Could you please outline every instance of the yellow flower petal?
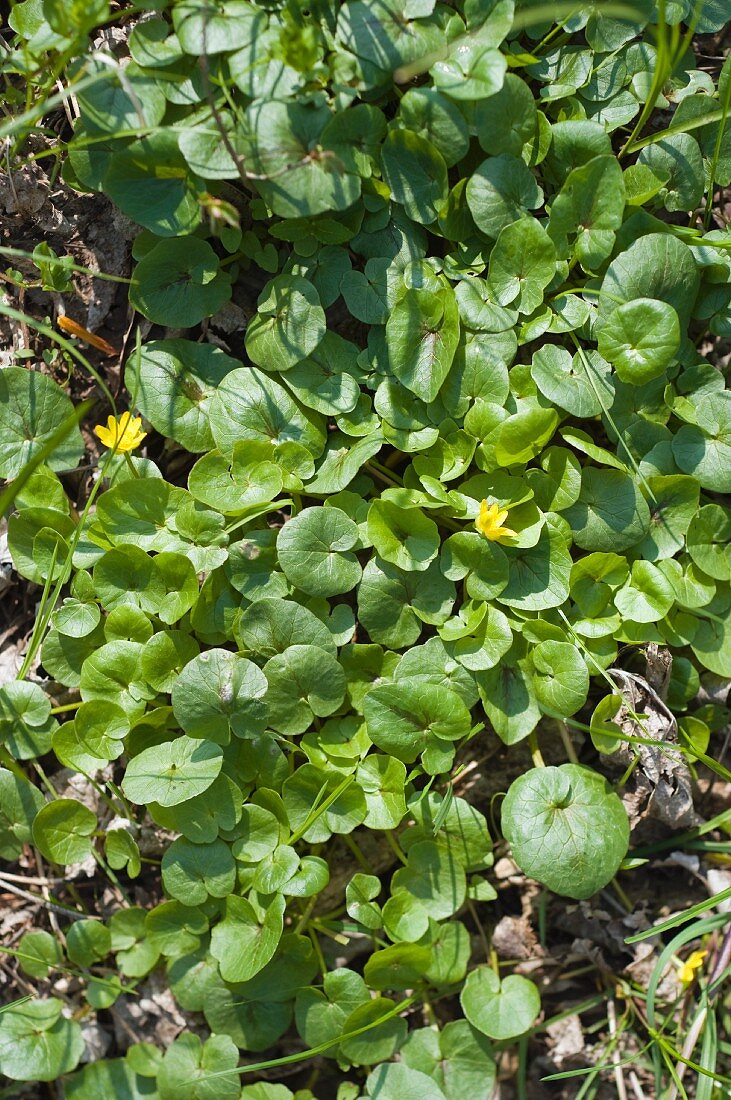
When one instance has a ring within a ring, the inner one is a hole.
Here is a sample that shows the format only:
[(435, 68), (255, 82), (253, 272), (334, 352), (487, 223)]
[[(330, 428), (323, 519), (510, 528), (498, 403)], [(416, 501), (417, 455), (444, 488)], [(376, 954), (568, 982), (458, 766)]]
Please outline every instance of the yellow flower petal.
[(703, 950), (698, 950), (691, 953), (689, 957), (677, 967), (676, 973), (679, 981), (684, 984), (689, 984), (695, 979), (695, 971), (700, 968), (708, 952)]
[(516, 532), (509, 528), (504, 526), (504, 522), (508, 515), (508, 509), (501, 509), (496, 502), (488, 504), (487, 500), (483, 500), (480, 505), (480, 512), (475, 521), (475, 528), (490, 541), (497, 541), (505, 537), (515, 536)]
[(119, 452), (128, 452), (138, 448), (148, 433), (141, 431), (142, 421), (140, 417), (133, 417), (130, 412), (126, 411), (117, 419), (111, 415), (107, 418), (107, 426), (97, 425), (93, 430), (103, 445)]

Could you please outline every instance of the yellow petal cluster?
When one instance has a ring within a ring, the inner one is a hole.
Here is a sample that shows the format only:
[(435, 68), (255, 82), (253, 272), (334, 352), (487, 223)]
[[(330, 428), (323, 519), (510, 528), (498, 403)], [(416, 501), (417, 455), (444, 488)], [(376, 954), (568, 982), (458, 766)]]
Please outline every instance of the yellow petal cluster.
[(701, 967), (704, 959), (709, 952), (702, 950), (696, 950), (689, 955), (687, 959), (678, 966), (676, 973), (679, 981), (684, 984), (689, 984), (695, 979), (695, 971)]
[(111, 415), (108, 418), (106, 428), (102, 425), (95, 426), (94, 431), (104, 446), (119, 452), (128, 452), (138, 448), (148, 433), (141, 431), (142, 421), (140, 417), (134, 417), (126, 410), (118, 419)]
[(488, 504), (487, 500), (482, 500), (480, 507), (479, 515), (475, 521), (475, 528), (490, 541), (498, 541), (505, 537), (515, 536), (516, 532), (509, 528), (504, 526), (504, 522), (508, 516), (508, 509), (503, 509), (496, 503)]

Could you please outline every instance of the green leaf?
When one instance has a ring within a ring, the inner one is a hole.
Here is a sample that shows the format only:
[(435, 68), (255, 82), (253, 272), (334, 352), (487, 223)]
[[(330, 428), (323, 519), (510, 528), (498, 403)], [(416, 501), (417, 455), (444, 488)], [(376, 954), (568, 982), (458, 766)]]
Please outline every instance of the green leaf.
[(476, 678), (484, 710), (494, 730), (505, 744), (511, 745), (523, 739), (531, 733), (540, 719), (540, 713), (531, 676), (524, 664), (509, 664), (503, 662), (497, 666), (485, 672), (476, 672)]
[[(379, 997), (355, 1008), (348, 1016), (343, 1025), (343, 1035), (364, 1029), (362, 1034), (354, 1035), (343, 1042), (339, 1048), (341, 1055), (354, 1065), (370, 1065), (390, 1059), (403, 1043), (407, 1030), (406, 1022), (402, 1017), (392, 1015), (384, 1019), (396, 1007), (394, 1001), (385, 997)], [(371, 988), (379, 988), (378, 982), (368, 973), (365, 979)], [(392, 959), (388, 968), (395, 978), (399, 969)], [(407, 946), (418, 952), (418, 948), (411, 945), (398, 945), (397, 950), (402, 953)], [(370, 963), (375, 956), (371, 956)]]
[(461, 38), (446, 60), (439, 60), (430, 69), (436, 88), (457, 101), (483, 100), (500, 91), (507, 66), (505, 59), (496, 48), (508, 27), (503, 28), (502, 33), (491, 34), (486, 25), (479, 33)]
[(622, 304), (610, 314), (598, 332), (599, 353), (615, 367), (618, 377), (625, 382), (641, 385), (665, 373), (673, 361), (680, 344), (680, 328), (678, 315), (673, 306), (665, 302), (649, 298), (639, 298)]
[[(325, 974), (322, 991), (311, 987), (298, 992), (295, 1007), (295, 1016), (297, 1027), (305, 1042), (311, 1045), (318, 1045), (335, 1039), (344, 1032), (344, 1023), (351, 1012), (369, 1000), (368, 990), (361, 976), (353, 971), (339, 967)], [(335, 1054), (334, 1048), (327, 1053)]]
[[(266, 720), (266, 702), (267, 684), (265, 676), (253, 662), (223, 649), (211, 649), (196, 656), (182, 669), (173, 686), (171, 698), (174, 713), (182, 729), (192, 738), (203, 738), (218, 744), (227, 744), (232, 733), (240, 737), (250, 737), (263, 731)], [(156, 797), (164, 806), (177, 804), (171, 802), (167, 803)]]
[[(231, 112), (219, 111), (217, 117), (211, 113), (195, 119), (196, 125), (181, 131), (177, 143), (190, 171), (201, 180), (235, 179), (240, 177), (240, 168), (243, 159), (244, 143)], [(198, 78), (198, 73), (192, 68), (194, 81)], [(227, 135), (228, 143), (224, 143), (222, 131)], [(184, 94), (182, 86), (178, 94)], [(174, 89), (169, 87), (168, 95)], [(186, 67), (184, 62), (180, 68)]]
[(425, 402), (433, 401), (448, 373), (455, 354), (459, 337), (459, 322), (457, 305), (452, 289), (444, 288), (436, 292), (416, 289), (407, 290), (392, 309), (386, 325), (386, 340), (393, 373), (404, 386)]
[(552, 281), (556, 266), (556, 251), (552, 240), (535, 218), (523, 217), (501, 229), (490, 255), (489, 278), (499, 303), (503, 306), (511, 305), (521, 313), (530, 314), (542, 304), (544, 288)]
[(135, 221), (160, 237), (177, 237), (195, 230), (201, 218), (198, 194), (203, 185), (190, 171), (187, 163), (179, 149), (177, 136), (174, 131), (162, 129), (115, 151), (103, 180), (104, 189), (123, 212)]
[(208, 420), (208, 405), (213, 394), (223, 378), (240, 364), (214, 345), (178, 339), (169, 339), (148, 342), (141, 347), (139, 355), (133, 354), (127, 362), (125, 378), (128, 389), (133, 393), (140, 412), (157, 431), (181, 444), (186, 449), (196, 453), (213, 449), (214, 443)]
[(410, 87), (399, 103), (399, 118), (408, 131), (428, 140), (440, 152), (448, 168), (461, 160), (469, 149), (469, 137), (466, 121), (458, 107), (436, 89), (428, 87)]
[(221, 975), (227, 982), (246, 982), (263, 969), (273, 956), (282, 935), (285, 903), (282, 895), (276, 895), (265, 911), (263, 920), (259, 919), (254, 908), (246, 899), (232, 895), (226, 898), (224, 918), (212, 929), (211, 952), (218, 962)]
[(606, 154), (593, 158), (570, 172), (552, 204), (548, 228), (549, 235), (556, 245), (557, 254), (560, 259), (577, 260), (587, 272), (595, 272), (613, 251), (616, 231), (621, 227), (625, 202), (625, 187), (620, 165), (613, 155)]
[(436, 524), (416, 508), (403, 508), (386, 500), (373, 500), (368, 513), (368, 536), (382, 559), (404, 570), (421, 572), (426, 570), (437, 555), (439, 547), (439, 538)]
[(260, 441), (276, 447), (272, 458), (276, 458), (276, 449), (294, 443), (301, 445), (314, 457), (321, 455), (325, 442), (325, 432), (318, 414), (301, 409), (284, 387), (259, 370), (248, 368), (232, 371), (221, 383), (211, 401), (209, 412), (210, 424), (217, 447), (226, 457), (232, 454), (235, 444), (243, 440)]
[[(582, 355), (578, 353), (572, 356), (566, 348), (553, 344), (545, 344), (533, 354), (531, 365), (531, 376), (544, 397), (573, 416), (584, 419), (598, 415), (613, 404), (613, 391), (610, 365), (602, 355), (590, 350)], [(611, 316), (616, 317), (620, 310)]]
[(380, 1064), (369, 1076), (366, 1082), (367, 1096), (376, 1100), (445, 1100), (445, 1095), (436, 1083), (425, 1074), (402, 1063)]
[(415, 823), (400, 838), (404, 851), (409, 852), (413, 844), (422, 840), (435, 838), (441, 846), (446, 846), (467, 871), (481, 870), (492, 863), (492, 841), (483, 814), (463, 798), (453, 796), (444, 798), (432, 791), (409, 807)]
[(240, 1096), (240, 1086), (238, 1075), (235, 1071), (239, 1060), (239, 1053), (232, 1040), (226, 1035), (213, 1035), (203, 1043), (197, 1035), (185, 1031), (166, 1050), (157, 1074), (157, 1089), (161, 1100), (227, 1100)]
[(101, 699), (95, 699), (80, 705), (72, 722), (67, 722), (54, 733), (53, 742), (54, 751), (63, 763), (80, 771), (89, 772), (99, 768), (111, 760), (118, 758), (124, 750), (123, 739), (129, 731), (129, 724), (123, 710), (115, 704)]
[(158, 127), (165, 113), (166, 104), (163, 91), (156, 83), (153, 74), (145, 73), (134, 62), (124, 67), (124, 81), (113, 68), (91, 55), (84, 57), (84, 69), (87, 74), (99, 78), (85, 88), (80, 88), (77, 94), (79, 105), (83, 113), (84, 127), (93, 134), (101, 133), (115, 135), (128, 131), (138, 131), (141, 125), (152, 128)]
[(357, 782), (365, 797), (368, 812), (363, 824), (372, 829), (394, 829), (401, 821), (406, 813), (404, 790), (406, 779), (406, 770), (398, 760), (380, 755), (372, 755), (358, 765), (356, 776)]
[(495, 239), (503, 228), (518, 220), (530, 210), (539, 208), (543, 201), (543, 193), (530, 170), (522, 160), (508, 154), (501, 154), (483, 161), (469, 179), (466, 186), (466, 198), (471, 213), (478, 228), (490, 238)]
[(424, 682), (413, 684), (408, 681), (400, 681), (393, 684), (376, 685), (364, 698), (364, 712), (368, 734), (377, 747), (405, 763), (411, 763), (436, 742), (451, 742), (467, 735), (470, 728), (469, 712), (457, 694), (446, 687)]
[(602, 323), (622, 304), (642, 299), (660, 300), (674, 308), (684, 327), (688, 323), (699, 285), (699, 275), (691, 253), (687, 246), (675, 237), (666, 233), (649, 233), (636, 239), (623, 251), (618, 254), (609, 266), (603, 279), (599, 301), (599, 318)]
[(449, 616), (455, 597), (453, 582), (442, 575), (435, 562), (424, 572), (404, 572), (388, 563), (371, 560), (365, 568), (358, 596), (359, 615), (373, 641), (399, 649), (414, 643), (421, 632), (423, 621), (436, 626), (446, 621)]
[(321, 649), (334, 656), (336, 647), (328, 627), (312, 612), (301, 604), (274, 598), (258, 599), (243, 610), (236, 626), (237, 634), (243, 647), (256, 654), (259, 659), (266, 659), (285, 652), (291, 646), (311, 645)]
[(268, 370), (286, 371), (313, 352), (324, 336), (326, 328), (325, 316), (316, 290), (309, 281), (299, 276), (281, 275), (269, 282), (259, 297), (257, 313), (248, 324), (245, 343), (247, 354), (254, 363)]
[(517, 408), (514, 413), (503, 420), (496, 432), (495, 449), (495, 459), (498, 466), (507, 467), (523, 464), (539, 454), (554, 433), (559, 423), (559, 416), (555, 409), (539, 402), (537, 398), (525, 397), (516, 402)]
[(475, 630), (456, 639), (449, 644), (449, 651), (464, 667), (474, 672), (494, 667), (509, 649), (513, 640), (513, 636), (508, 619), (500, 610), (494, 607), (487, 607), (486, 613)]
[(520, 158), (523, 145), (532, 138), (536, 127), (537, 113), (533, 95), (528, 85), (515, 74), (507, 73), (501, 89), (494, 94), (477, 102), (475, 109), (475, 123), (479, 145), (490, 155), (508, 154)]
[(46, 804), (38, 811), (33, 822), (32, 833), (34, 842), (43, 856), (55, 863), (63, 865), (80, 862), (90, 855), (92, 850), (91, 834), (97, 829), (96, 815), (81, 803), (73, 799), (59, 798)]
[(21, 970), (31, 977), (38, 979), (46, 979), (51, 971), (62, 964), (64, 958), (61, 946), (55, 938), (50, 933), (43, 931), (31, 931), (23, 934), (18, 944), (18, 960)]
[(240, 0), (223, 0), (222, 4), (213, 0), (180, 0), (173, 13), (173, 24), (181, 49), (197, 58), (202, 54), (213, 54), (238, 49), (247, 43), (257, 27), (256, 12), (249, 4)]
[(308, 482), (307, 492), (316, 496), (339, 493), (354, 480), (362, 465), (375, 455), (382, 448), (384, 440), (380, 431), (375, 431), (354, 443), (343, 434), (335, 432), (329, 436), (327, 449), (318, 467), (314, 479)]
[(383, 176), (394, 201), (401, 204), (409, 217), (423, 224), (430, 224), (436, 220), (439, 207), (447, 196), (447, 167), (440, 151), (425, 137), (406, 129), (392, 129), (384, 142), (381, 151)]
[(577, 712), (586, 701), (589, 688), (589, 671), (578, 648), (566, 642), (548, 640), (538, 643), (531, 653), (531, 659), (535, 670), (533, 680), (538, 705), (555, 715), (566, 717)]
[(167, 893), (184, 905), (194, 907), (203, 905), (210, 896), (216, 898), (227, 898), (233, 889), (236, 879), (235, 862), (228, 844), (219, 839), (204, 844), (192, 843), (184, 838), (176, 838), (164, 852), (162, 863), (162, 880)]
[(731, 678), (731, 631), (728, 627), (728, 599), (719, 610), (723, 613), (714, 619), (701, 619), (693, 634), (691, 648), (696, 657), (706, 669), (720, 677)]
[(702, 487), (711, 491), (724, 493), (731, 491), (731, 394), (725, 392), (709, 394), (704, 398), (697, 426), (693, 424), (684, 424), (673, 438), (672, 445), (673, 455), (680, 469), (685, 473), (692, 474), (699, 480)]
[(637, 163), (646, 166), (664, 182), (662, 194), (665, 209), (671, 212), (683, 211), (691, 212), (699, 205), (703, 196), (705, 183), (703, 161), (700, 148), (695, 137), (688, 133), (670, 134), (641, 150)]
[[(61, 426), (73, 413), (73, 406), (61, 388), (47, 374), (19, 367), (5, 367), (0, 375), (0, 478), (14, 479), (35, 456), (39, 456)], [(53, 470), (61, 470), (75, 467), (85, 448), (78, 427), (72, 426), (61, 442), (42, 460)]]
[(196, 740), (187, 736), (180, 736), (171, 741), (145, 749), (132, 759), (128, 764), (122, 784), (124, 792), (131, 801), (141, 805), (151, 802), (157, 802), (164, 806), (175, 806), (205, 791), (220, 772), (222, 764), (222, 751), (216, 744), (206, 740)]
[(148, 809), (155, 822), (174, 831), (180, 831), (186, 839), (202, 844), (211, 843), (221, 831), (234, 829), (240, 820), (242, 811), (241, 805), (243, 796), (240, 790), (226, 774), (220, 774), (206, 791), (183, 803), (167, 809), (155, 802), (149, 804)]
[(731, 555), (728, 548), (731, 541), (731, 511), (718, 504), (708, 504), (703, 506), (691, 520), (687, 532), (687, 549), (694, 563), (710, 577), (723, 581), (731, 580)]
[(512, 848), (514, 858), (524, 872), (557, 893), (578, 899), (589, 898), (612, 879), (626, 853), (629, 839), (629, 825), (626, 812), (620, 800), (602, 776), (586, 767), (574, 764), (565, 764), (558, 767), (534, 768), (512, 783), (502, 807), (503, 831)]
[[(125, 1059), (114, 1059), (87, 1063), (82, 1070), (66, 1079), (63, 1084), (69, 1100), (91, 1100), (94, 1096), (111, 1095), (120, 1100), (143, 1100), (147, 1086), (146, 1080), (142, 1075), (138, 1075)], [(130, 1047), (131, 1052), (138, 1050), (145, 1044)]]
[(479, 1031), (493, 1039), (502, 1040), (513, 1038), (522, 1034), (533, 1024), (540, 1010), (540, 998), (538, 990), (533, 982), (518, 975), (509, 975), (501, 981), (498, 975), (489, 967), (482, 965), (469, 973), (460, 997), (460, 1002), (468, 1021)]
[(31, 842), (33, 820), (44, 803), (42, 793), (29, 782), (10, 771), (0, 767), (0, 855), (4, 860), (13, 861), (22, 853), (23, 845)]
[[(416, 842), (409, 847), (406, 867), (395, 872), (391, 881), (392, 901), (403, 891), (415, 898), (428, 916), (436, 920), (443, 920), (457, 911), (463, 903), (466, 891), (466, 880), (462, 864), (456, 859), (450, 846), (437, 843), (431, 839)], [(390, 902), (384, 908), (384, 920), (388, 929), (387, 913)]]
[(480, 1090), (491, 1090), (496, 1074), (495, 1061), (490, 1043), (465, 1020), (450, 1021), (439, 1033), (430, 1028), (412, 1030), (400, 1053), (401, 1060), (405, 1065), (420, 1071), (441, 1088), (447, 1100), (459, 1100), (470, 1093), (479, 1095)]
[(343, 701), (346, 688), (345, 674), (336, 660), (317, 645), (291, 645), (285, 652), (275, 655), (265, 664), (263, 672), (268, 682), (267, 706), (270, 725), (281, 733), (290, 735), (304, 732), (311, 724), (314, 717), (325, 717), (335, 712)]
[(106, 925), (99, 921), (88, 919), (81, 919), (70, 925), (66, 935), (66, 946), (69, 959), (78, 965), (87, 967), (105, 958), (111, 950), (111, 934)]
[(346, 907), (348, 914), (366, 928), (371, 929), (378, 929), (383, 925), (379, 906), (373, 902), (381, 890), (381, 882), (376, 876), (364, 874), (357, 872), (346, 886)]
[(639, 560), (632, 564), (630, 577), (627, 583), (616, 592), (614, 599), (617, 609), (623, 617), (634, 622), (657, 622), (665, 617), (675, 602), (675, 591), (673, 586), (662, 572), (652, 562)]
[(538, 611), (561, 606), (567, 597), (571, 563), (571, 559), (562, 536), (555, 526), (546, 523), (534, 547), (509, 550), (509, 576), (507, 584), (497, 597), (500, 602), (524, 611)]
[(275, 214), (283, 218), (304, 217), (331, 211), (345, 210), (360, 197), (361, 179), (352, 162), (343, 156), (336, 142), (328, 142), (325, 129), (332, 116), (327, 108), (290, 101), (285, 102), (270, 98), (251, 103), (245, 113), (246, 139), (244, 145), (248, 168), (258, 176), (257, 189)]
[(62, 1002), (56, 998), (27, 1000), (5, 1006), (0, 1018), (0, 1072), (13, 1081), (54, 1081), (75, 1068), (84, 1050), (84, 1041), (79, 1023), (62, 1015)]
[(158, 242), (145, 255), (134, 270), (130, 294), (131, 303), (154, 323), (170, 327), (189, 328), (213, 314), (227, 302), (231, 293), (231, 279), (229, 274), (219, 270), (218, 259), (210, 244), (197, 238), (176, 237)]
[(274, 462), (260, 458), (261, 444), (241, 442), (234, 444), (233, 453), (230, 459), (214, 450), (200, 458), (189, 474), (188, 484), (191, 494), (203, 503), (227, 515), (249, 514), (260, 505), (272, 502), (281, 492), (283, 481), (282, 469)]
[(585, 466), (582, 472), (582, 486), (579, 500), (564, 513), (572, 529), (575, 543), (582, 549), (592, 551), (623, 551), (639, 542), (649, 529), (650, 519), (648, 506), (630, 476), (615, 470), (608, 470)]
[(335, 507), (308, 508), (291, 518), (280, 530), (277, 540), (277, 552), (282, 569), (290, 582), (308, 595), (325, 597), (349, 591), (360, 581), (362, 570), (352, 549), (358, 545), (358, 527), (343, 511)]
[[(341, 415), (354, 412), (362, 395), (357, 382), (361, 375), (358, 363), (358, 350), (356, 346), (329, 330), (310, 355), (288, 371), (286, 382), (288, 387), (293, 390), (298, 400), (307, 407), (330, 416)], [(343, 284), (344, 297), (349, 301)]]

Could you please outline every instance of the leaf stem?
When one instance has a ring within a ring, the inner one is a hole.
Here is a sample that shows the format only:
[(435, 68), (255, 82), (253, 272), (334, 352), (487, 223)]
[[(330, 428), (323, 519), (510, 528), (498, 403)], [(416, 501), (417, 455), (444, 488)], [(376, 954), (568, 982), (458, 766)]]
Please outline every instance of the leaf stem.
[(66, 713), (78, 709), (82, 704), (82, 699), (74, 702), (65, 704), (51, 709), (51, 715)]
[(404, 853), (391, 830), (385, 830), (384, 832), (387, 842), (400, 862), (407, 866), (407, 859)]
[(557, 728), (569, 761), (574, 764), (578, 764), (579, 760), (570, 737), (566, 723), (561, 719), (556, 719)]
[(538, 767), (542, 768), (547, 767), (540, 751), (535, 730), (533, 730), (529, 735), (529, 746), (534, 767)]

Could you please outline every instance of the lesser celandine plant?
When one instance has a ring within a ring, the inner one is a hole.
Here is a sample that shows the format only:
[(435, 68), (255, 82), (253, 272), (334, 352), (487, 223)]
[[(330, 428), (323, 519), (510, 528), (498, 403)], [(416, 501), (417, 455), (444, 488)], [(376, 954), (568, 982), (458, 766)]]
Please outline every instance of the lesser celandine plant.
[[(478, 934), (494, 922), (490, 805), (455, 793), (454, 778), (468, 760), (530, 740), (535, 767), (517, 775), (502, 804), (501, 829), (521, 870), (567, 899), (588, 899), (615, 878), (629, 849), (629, 821), (604, 763), (626, 732), (611, 722), (620, 702), (614, 664), (640, 675), (649, 643), (673, 656), (666, 698), (688, 751), (703, 758), (720, 710), (695, 703), (702, 676), (731, 677), (729, 512), (722, 495), (731, 489), (731, 407), (721, 371), (697, 351), (702, 335), (731, 336), (731, 235), (712, 221), (713, 189), (731, 184), (730, 64), (715, 79), (696, 64), (691, 35), (719, 31), (728, 16), (722, 0), (540, 5), (512, 0), (182, 1), (129, 5), (30, 0), (12, 5), (10, 50), (1, 59), (8, 87), (31, 89), (8, 133), (14, 158), (41, 113), (32, 89), (57, 76), (79, 109), (60, 169), (70, 188), (102, 192), (137, 225), (129, 303), (155, 327), (127, 358), (125, 410), (105, 407), (96, 433), (104, 447), (93, 502), (80, 517), (63, 480), (85, 454), (68, 395), (45, 373), (22, 364), (0, 371), (0, 477), (23, 480), (8, 520), (8, 542), (17, 572), (42, 588), (51, 620), (35, 634), (48, 683), (22, 679), (0, 688), (0, 856), (13, 861), (29, 843), (59, 869), (93, 856), (128, 899), (141, 881), (150, 905), (121, 904), (105, 921), (73, 908), (63, 944), (42, 928), (22, 937), (17, 956), (30, 981), (65, 968), (82, 979), (89, 1014), (109, 1008), (154, 972), (197, 1025), (163, 1050), (146, 1041), (77, 1069), (83, 1050), (80, 1016), (49, 995), (12, 1006), (0, 1016), (0, 1071), (14, 1081), (62, 1081), (67, 1100), (125, 1097), (286, 1099), (289, 1088), (271, 1082), (277, 1065), (322, 1055), (341, 1100), (489, 1097), (499, 1051), (534, 1028), (542, 1007), (536, 984), (484, 952)], [(561, 764), (545, 768), (540, 749), (572, 725), (595, 735)], [(144, 450), (158, 435), (190, 458), (174, 481)], [(89, 778), (96, 802), (53, 795), (57, 766)], [(128, 29), (125, 51), (89, 48), (96, 29), (116, 20)], [(233, 301), (242, 326), (224, 339), (201, 335)], [(704, 961), (699, 948), (678, 973), (690, 989)], [(156, 858), (140, 854), (150, 830), (166, 838)], [(49, 692), (60, 683), (76, 702), (54, 708)], [(245, 1076), (273, 1060), (267, 1083)]]

